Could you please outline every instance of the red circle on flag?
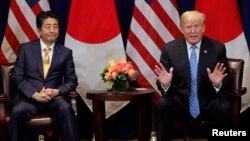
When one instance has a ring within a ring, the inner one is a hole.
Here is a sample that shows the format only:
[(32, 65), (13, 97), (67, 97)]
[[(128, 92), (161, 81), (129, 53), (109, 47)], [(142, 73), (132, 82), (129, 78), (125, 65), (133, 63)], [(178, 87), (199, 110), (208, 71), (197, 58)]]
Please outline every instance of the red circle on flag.
[(120, 30), (118, 22), (117, 14), (114, 1), (109, 1), (111, 0), (106, 1), (88, 0), (83, 0), (79, 1), (71, 1), (71, 8), (70, 12), (68, 25), (67, 32), (69, 34), (74, 38), (80, 41), (92, 44), (101, 43), (105, 42), (112, 39), (120, 33)]

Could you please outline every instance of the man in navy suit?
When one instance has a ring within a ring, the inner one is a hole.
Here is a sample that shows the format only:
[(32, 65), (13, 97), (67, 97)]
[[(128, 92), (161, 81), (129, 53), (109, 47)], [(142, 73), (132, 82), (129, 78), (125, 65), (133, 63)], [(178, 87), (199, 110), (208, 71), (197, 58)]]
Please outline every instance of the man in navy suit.
[[(39, 113), (43, 113), (48, 114), (54, 118), (59, 123), (61, 128), (64, 133), (66, 141), (79, 141), (79, 139), (75, 115), (71, 107), (67, 102), (65, 97), (69, 91), (76, 88), (78, 84), (71, 50), (56, 42), (59, 34), (59, 20), (57, 15), (51, 11), (45, 11), (47, 12), (42, 12), (37, 16), (36, 21), (38, 32), (40, 39), (32, 41), (27, 43), (21, 44), (17, 59), (14, 68), (13, 73), (18, 92), (18, 93), (13, 102), (14, 106), (12, 110), (11, 117), (9, 124), (9, 133), (12, 141), (17, 141), (22, 138), (24, 126), (31, 118), (33, 116)], [(48, 72), (44, 75), (43, 59), (42, 59), (45, 54), (43, 50), (47, 47), (51, 48), (48, 53), (50, 62)]]
[[(166, 141), (171, 140), (171, 124), (175, 121), (184, 121), (188, 119), (197, 120), (207, 120), (215, 122), (220, 127), (224, 127), (230, 124), (230, 120), (232, 108), (232, 105), (226, 94), (229, 89), (230, 85), (229, 65), (227, 59), (225, 45), (219, 42), (204, 36), (203, 35), (205, 28), (205, 15), (197, 11), (186, 11), (181, 17), (181, 29), (183, 36), (166, 44), (163, 49), (160, 60), (160, 66), (156, 65), (155, 70), (158, 88), (161, 92), (162, 96), (156, 104), (157, 118), (157, 135), (159, 141)], [(198, 65), (196, 72), (195, 70), (197, 87), (196, 89), (198, 102), (197, 101), (199, 109), (195, 116), (190, 116), (192, 115), (190, 111), (191, 79), (191, 58), (192, 46), (194, 46), (194, 51), (196, 55), (196, 62)]]

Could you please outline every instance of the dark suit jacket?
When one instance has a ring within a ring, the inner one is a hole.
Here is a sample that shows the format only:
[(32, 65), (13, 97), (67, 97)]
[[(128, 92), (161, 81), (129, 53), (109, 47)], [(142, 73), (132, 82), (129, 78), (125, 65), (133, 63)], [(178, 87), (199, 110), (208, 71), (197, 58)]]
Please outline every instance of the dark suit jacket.
[[(205, 110), (212, 104), (210, 101), (213, 97), (220, 96), (225, 96), (226, 91), (229, 90), (230, 84), (229, 65), (227, 60), (226, 53), (225, 45), (218, 42), (212, 39), (205, 37), (203, 37), (201, 44), (199, 57), (198, 70), (198, 98), (202, 109)], [(181, 104), (185, 104), (182, 106), (186, 107), (188, 106), (188, 102), (190, 91), (190, 72), (189, 61), (186, 43), (184, 38), (182, 36), (178, 39), (170, 42), (165, 45), (162, 52), (161, 56), (160, 61), (168, 71), (170, 67), (174, 68), (172, 81), (168, 91), (165, 94), (159, 82), (157, 82), (158, 87), (161, 92), (164, 95), (168, 94), (173, 95), (177, 95), (179, 99), (178, 99)], [(206, 68), (210, 68), (212, 72), (218, 62), (223, 62), (227, 69), (226, 73), (228, 73), (227, 77), (222, 81), (222, 86), (217, 94), (214, 87), (208, 77)]]
[(31, 96), (36, 92), (40, 91), (43, 87), (48, 88), (58, 88), (60, 92), (60, 95), (63, 95), (70, 91), (70, 90), (75, 89), (78, 84), (77, 79), (75, 72), (75, 68), (73, 60), (72, 52), (73, 51), (69, 49), (58, 43), (55, 43), (51, 64), (46, 78), (44, 80), (43, 71), (43, 67), (41, 49), (40, 40), (36, 40), (31, 42), (22, 44), (20, 47), (17, 59), (15, 65), (14, 69), (13, 74), (18, 90), (18, 95), (24, 98), (31, 99)]

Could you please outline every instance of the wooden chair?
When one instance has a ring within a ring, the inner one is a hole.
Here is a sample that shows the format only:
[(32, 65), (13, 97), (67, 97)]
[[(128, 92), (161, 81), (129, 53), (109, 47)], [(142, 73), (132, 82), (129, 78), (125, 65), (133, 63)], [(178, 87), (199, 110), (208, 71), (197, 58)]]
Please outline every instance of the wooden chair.
[[(0, 95), (0, 133), (1, 133), (0, 137), (0, 141), (7, 141), (9, 140), (8, 133), (8, 128), (7, 126), (10, 119), (10, 117), (9, 113), (11, 110), (11, 104), (16, 90), (11, 73), (12, 70), (14, 66), (13, 64), (8, 64), (10, 65), (1, 65), (0, 68), (0, 72), (1, 76), (0, 81), (2, 88), (1, 86)], [(59, 129), (54, 119), (53, 119), (47, 115), (38, 114), (40, 115), (35, 115), (27, 124), (27, 131), (31, 131), (36, 133), (40, 136), (36, 138), (39, 140), (39, 138), (43, 141), (44, 141), (44, 133), (51, 131), (51, 132), (58, 131)], [(68, 99), (77, 116), (77, 112), (76, 99), (78, 95), (75, 91), (73, 91), (69, 93), (69, 99)], [(62, 133), (60, 133), (60, 136), (58, 140), (63, 140)]]
[[(240, 59), (230, 58), (228, 58), (228, 63), (229, 61), (231, 80), (232, 80), (231, 85), (231, 89), (229, 95), (231, 97), (233, 105), (232, 118), (233, 125), (232, 126), (237, 128), (239, 125), (239, 116), (241, 108), (241, 96), (242, 96), (247, 93), (247, 89), (246, 87), (242, 87), (243, 72), (244, 66), (244, 60)], [(198, 129), (202, 130), (205, 129), (209, 129), (213, 127), (213, 124), (210, 122), (206, 121), (202, 121), (200, 122), (191, 120), (184, 123), (180, 122), (175, 122), (172, 127), (173, 130), (177, 130), (182, 131), (183, 135), (184, 141), (187, 141), (189, 136), (188, 131), (192, 129)], [(151, 136), (155, 135), (154, 129), (153, 130), (153, 133), (152, 131)], [(153, 121), (153, 129), (154, 127), (155, 129), (155, 121)], [(154, 115), (156, 115), (153, 112), (153, 119), (155, 119)], [(156, 137), (151, 137), (151, 139), (154, 138)]]

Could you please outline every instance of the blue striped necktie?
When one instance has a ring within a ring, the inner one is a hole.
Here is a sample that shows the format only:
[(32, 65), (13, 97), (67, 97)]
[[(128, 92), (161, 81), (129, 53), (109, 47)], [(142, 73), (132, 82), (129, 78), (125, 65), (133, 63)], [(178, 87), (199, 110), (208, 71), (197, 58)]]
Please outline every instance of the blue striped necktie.
[(189, 105), (190, 113), (193, 118), (197, 118), (200, 113), (199, 103), (197, 95), (197, 76), (198, 70), (197, 59), (195, 51), (196, 47), (197, 48), (196, 46), (192, 46), (191, 49), (192, 49), (190, 59), (190, 66), (191, 82), (191, 91), (189, 99)]

